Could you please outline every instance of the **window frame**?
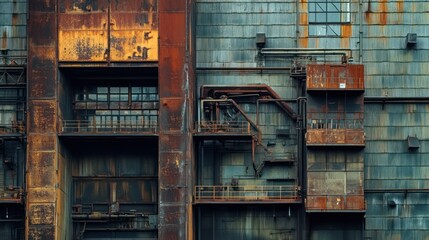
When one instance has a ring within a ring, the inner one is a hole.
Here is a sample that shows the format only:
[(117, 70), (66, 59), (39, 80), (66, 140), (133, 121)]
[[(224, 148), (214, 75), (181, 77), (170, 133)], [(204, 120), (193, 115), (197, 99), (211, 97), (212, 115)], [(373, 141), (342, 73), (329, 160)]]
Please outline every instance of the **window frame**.
[[(351, 0), (308, 0), (308, 28), (309, 26), (308, 34), (309, 36), (322, 37), (341, 37), (341, 25), (351, 24)], [(338, 16), (332, 18), (332, 14), (337, 14)]]

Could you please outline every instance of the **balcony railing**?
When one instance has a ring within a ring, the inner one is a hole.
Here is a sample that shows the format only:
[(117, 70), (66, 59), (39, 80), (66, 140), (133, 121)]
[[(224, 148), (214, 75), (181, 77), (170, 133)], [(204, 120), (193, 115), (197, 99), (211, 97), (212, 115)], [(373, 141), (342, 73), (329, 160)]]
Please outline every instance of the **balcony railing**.
[(249, 122), (243, 121), (236, 122), (232, 121), (199, 121), (201, 122), (196, 122), (196, 128), (199, 134), (200, 133), (204, 133), (223, 134), (250, 134), (251, 132), (251, 125)]
[(291, 202), (299, 200), (298, 190), (299, 190), (297, 186), (283, 186), (279, 185), (269, 186), (255, 186), (251, 185), (237, 186), (216, 186), (198, 185), (200, 186), (195, 186), (195, 190), (194, 194), (196, 202), (215, 201), (231, 202), (238, 201), (280, 201)]
[(306, 139), (307, 145), (328, 144), (335, 144), (339, 145), (343, 144), (350, 145), (365, 145), (363, 119), (308, 119), (307, 124), (307, 132)]
[(10, 123), (1, 123), (0, 126), (0, 135), (3, 134), (15, 134), (24, 133), (25, 129), (25, 126), (23, 122), (21, 121), (13, 121)]
[(21, 203), (22, 201), (23, 194), (23, 190), (21, 187), (17, 186), (7, 186), (7, 187), (0, 189), (0, 203)]
[(337, 78), (331, 77), (318, 77), (308, 76), (307, 79), (307, 90), (355, 90), (353, 91), (360, 90), (364, 91), (364, 80), (363, 78), (351, 77), (341, 77)]
[(158, 125), (157, 121), (111, 121), (99, 122), (88, 120), (63, 120), (60, 130), (63, 133), (81, 133), (85, 134), (98, 133), (158, 133)]
[(313, 196), (307, 196), (306, 201), (306, 209), (309, 211), (330, 211), (328, 210), (337, 211), (365, 211), (365, 200), (363, 195), (317, 195)]

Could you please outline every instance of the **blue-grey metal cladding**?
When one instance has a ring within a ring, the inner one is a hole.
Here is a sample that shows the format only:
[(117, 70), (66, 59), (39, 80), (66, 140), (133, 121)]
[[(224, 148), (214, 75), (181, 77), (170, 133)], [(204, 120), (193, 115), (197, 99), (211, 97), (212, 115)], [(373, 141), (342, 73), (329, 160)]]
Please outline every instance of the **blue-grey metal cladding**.
[[(428, 124), (428, 102), (417, 103), (413, 98), (420, 97), (427, 97), (429, 82), (425, 81), (429, 73), (428, 64), (429, 60), (428, 17), (429, 4), (425, 1), (364, 1), (362, 6), (364, 19), (363, 30), (364, 37), (363, 46), (363, 60), (366, 72), (366, 96), (409, 98), (408, 102), (368, 104), (365, 107), (365, 128), (366, 138), (365, 161), (365, 184), (367, 208), (366, 217), (366, 231), (365, 236), (369, 239), (426, 239), (428, 234), (429, 213), (425, 210), (429, 196), (428, 186), (428, 139), (429, 135)], [(413, 47), (407, 48), (405, 36), (409, 33), (417, 33), (417, 44)], [(419, 149), (410, 149), (407, 140), (409, 136), (419, 138)]]
[(13, 0), (2, 0), (0, 3), (0, 49), (4, 50), (8, 50), (7, 55), (21, 56), (26, 54), (26, 45), (27, 43), (26, 38), (27, 34), (26, 30), (27, 10), (27, 1), (23, 0), (11, 1)]

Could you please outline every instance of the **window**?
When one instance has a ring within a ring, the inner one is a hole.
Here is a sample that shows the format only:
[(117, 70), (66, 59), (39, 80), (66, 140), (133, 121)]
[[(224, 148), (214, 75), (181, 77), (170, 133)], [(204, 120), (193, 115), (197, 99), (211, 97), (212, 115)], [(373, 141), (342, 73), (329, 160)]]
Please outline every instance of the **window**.
[(350, 0), (309, 0), (308, 5), (309, 29), (309, 36), (341, 36), (341, 25), (350, 23)]

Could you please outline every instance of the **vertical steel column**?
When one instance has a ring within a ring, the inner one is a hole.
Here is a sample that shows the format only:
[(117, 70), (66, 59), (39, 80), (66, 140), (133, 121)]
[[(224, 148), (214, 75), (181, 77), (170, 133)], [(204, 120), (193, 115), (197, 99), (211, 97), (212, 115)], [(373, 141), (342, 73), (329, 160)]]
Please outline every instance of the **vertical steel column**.
[(191, 133), (192, 125), (193, 98), (194, 92), (193, 61), (190, 37), (191, 33), (189, 23), (191, 8), (191, 0), (160, 0), (158, 4), (159, 22), (159, 84), (160, 106), (159, 120), (160, 125), (159, 138), (159, 197), (158, 238), (171, 240), (182, 239), (193, 239), (193, 232), (192, 221), (193, 217), (192, 208), (192, 183), (194, 174), (193, 167), (192, 137)]
[(57, 55), (56, 51), (57, 41), (56, 14), (56, 1), (32, 0), (29, 3), (28, 42), (28, 116), (27, 124), (28, 130), (27, 175), (27, 198), (26, 239), (57, 239), (60, 229), (57, 223), (57, 201), (56, 189), (58, 182), (56, 172), (57, 168), (56, 147), (57, 143), (56, 132), (56, 105)]

